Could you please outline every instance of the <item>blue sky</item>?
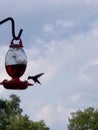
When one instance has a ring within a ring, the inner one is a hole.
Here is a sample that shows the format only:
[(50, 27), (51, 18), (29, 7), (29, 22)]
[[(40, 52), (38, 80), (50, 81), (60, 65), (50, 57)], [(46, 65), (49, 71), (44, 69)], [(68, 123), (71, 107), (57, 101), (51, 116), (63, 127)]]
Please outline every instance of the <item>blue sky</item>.
[[(8, 96), (14, 93), (20, 96), (21, 102), (21, 106), (23, 109), (25, 114), (29, 115), (33, 121), (44, 119), (47, 125), (53, 130), (67, 130), (68, 120), (71, 112), (74, 112), (79, 109), (83, 109), (92, 106), (90, 107), (98, 108), (97, 97), (98, 99), (98, 35), (98, 0), (41, 0), (30, 0), (26, 1), (20, 0), (4, 0), (0, 2), (0, 13), (1, 11), (0, 19), (2, 20), (9, 16), (14, 18), (15, 22), (16, 32), (17, 35), (21, 27), (23, 30), (22, 37), (21, 37), (28, 60), (27, 68), (25, 74), (21, 77), (21, 81), (27, 79), (28, 75), (33, 75), (37, 74), (41, 72), (45, 72), (45, 75), (40, 79), (43, 85), (41, 86), (37, 84), (23, 91), (6, 90), (1, 85), (0, 90), (0, 98), (8, 98)], [(10, 41), (12, 40), (11, 31), (11, 26), (9, 21), (1, 26), (0, 31), (0, 49), (1, 47), (0, 56), (1, 54), (0, 60), (2, 61), (0, 64), (1, 71), (0, 76), (0, 80), (6, 79), (10, 79), (5, 70), (5, 55), (9, 48)]]

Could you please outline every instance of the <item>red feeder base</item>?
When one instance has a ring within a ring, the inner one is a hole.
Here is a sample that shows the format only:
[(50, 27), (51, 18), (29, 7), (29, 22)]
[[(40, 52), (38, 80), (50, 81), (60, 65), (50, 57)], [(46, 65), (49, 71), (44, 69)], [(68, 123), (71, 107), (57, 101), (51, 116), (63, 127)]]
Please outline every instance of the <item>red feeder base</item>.
[(27, 86), (33, 86), (33, 84), (32, 84), (27, 81), (14, 80), (13, 82), (13, 80), (9, 80), (8, 82), (8, 80), (4, 80), (4, 81), (0, 83), (0, 84), (4, 86), (4, 88), (8, 89), (19, 90), (23, 90), (27, 88), (29, 87)]

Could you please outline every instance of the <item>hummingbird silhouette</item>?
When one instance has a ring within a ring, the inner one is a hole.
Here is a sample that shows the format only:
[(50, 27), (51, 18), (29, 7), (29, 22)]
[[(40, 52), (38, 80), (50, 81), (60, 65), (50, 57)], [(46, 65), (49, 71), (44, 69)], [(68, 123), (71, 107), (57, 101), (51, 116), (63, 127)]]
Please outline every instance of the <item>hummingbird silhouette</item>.
[(41, 82), (37, 79), (40, 77), (45, 73), (40, 73), (40, 74), (33, 76), (28, 76), (28, 80), (31, 79), (35, 82), (33, 83), (37, 83), (41, 84)]

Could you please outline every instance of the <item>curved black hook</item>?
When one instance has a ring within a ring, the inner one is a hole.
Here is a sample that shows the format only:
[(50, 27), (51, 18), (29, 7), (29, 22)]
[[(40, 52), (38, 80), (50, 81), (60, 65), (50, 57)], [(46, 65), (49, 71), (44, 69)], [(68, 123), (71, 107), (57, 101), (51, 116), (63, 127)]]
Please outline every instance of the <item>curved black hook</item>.
[(20, 29), (19, 33), (16, 37), (15, 32), (15, 25), (14, 21), (12, 17), (9, 17), (5, 19), (1, 21), (0, 20), (0, 25), (10, 20), (12, 24), (12, 33), (13, 39), (18, 40), (19, 40), (22, 33), (23, 29)]

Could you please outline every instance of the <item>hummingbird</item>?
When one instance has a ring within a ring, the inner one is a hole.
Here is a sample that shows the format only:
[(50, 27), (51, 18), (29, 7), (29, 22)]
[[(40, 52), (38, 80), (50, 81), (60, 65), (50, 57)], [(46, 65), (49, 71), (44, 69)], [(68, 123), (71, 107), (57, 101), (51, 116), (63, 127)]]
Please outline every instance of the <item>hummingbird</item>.
[(35, 82), (33, 83), (37, 83), (41, 84), (41, 82), (37, 79), (40, 77), (45, 73), (41, 73), (39, 74), (38, 74), (34, 76), (28, 76), (28, 80), (31, 79)]

